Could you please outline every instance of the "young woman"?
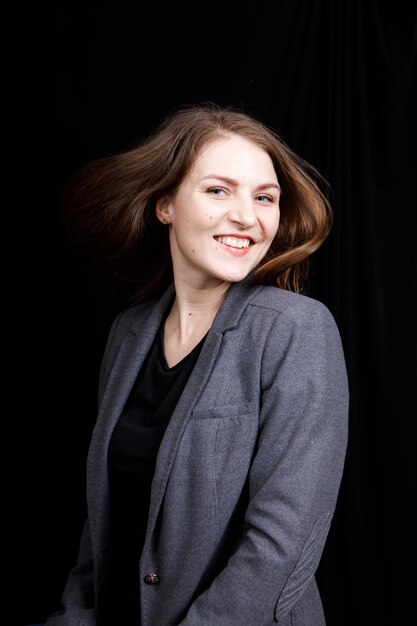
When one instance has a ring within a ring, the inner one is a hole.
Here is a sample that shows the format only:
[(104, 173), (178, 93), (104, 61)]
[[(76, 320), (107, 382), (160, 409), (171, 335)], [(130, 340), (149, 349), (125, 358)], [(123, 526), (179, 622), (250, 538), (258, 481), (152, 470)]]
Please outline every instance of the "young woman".
[(331, 213), (318, 172), (291, 151), (274, 131), (244, 112), (207, 103), (176, 110), (139, 146), (89, 164), (77, 173), (66, 197), (65, 214), (71, 236), (99, 258), (117, 261), (119, 274), (131, 288), (131, 300), (112, 325), (103, 357), (99, 389), (99, 412), (87, 460), (88, 514), (76, 567), (70, 572), (62, 600), (62, 612), (50, 616), (46, 626), (172, 626), (272, 626), (321, 626), (326, 623), (314, 575), (320, 560), (337, 499), (347, 443), (348, 385), (340, 336), (332, 315), (323, 304), (301, 293), (309, 256), (323, 243), (330, 229)]

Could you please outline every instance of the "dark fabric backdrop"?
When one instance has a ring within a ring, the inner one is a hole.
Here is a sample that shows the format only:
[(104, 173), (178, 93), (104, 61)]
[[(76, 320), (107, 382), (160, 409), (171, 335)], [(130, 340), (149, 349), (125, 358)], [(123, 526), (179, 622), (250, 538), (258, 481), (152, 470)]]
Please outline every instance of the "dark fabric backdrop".
[(315, 254), (308, 293), (326, 303), (338, 322), (346, 354), (351, 390), (350, 435), (346, 466), (336, 513), (317, 576), (329, 626), (409, 625), (415, 612), (416, 512), (416, 373), (417, 109), (416, 80), (417, 20), (416, 3), (403, 1), (351, 0), (332, 1), (283, 0), (246, 3), (210, 1), (191, 5), (112, 1), (61, 2), (45, 17), (33, 10), (23, 18), (24, 32), (16, 32), (15, 45), (26, 56), (16, 80), (24, 98), (18, 113), (23, 136), (13, 166), (27, 172), (14, 191), (15, 200), (9, 211), (14, 231), (5, 233), (7, 302), (4, 329), (8, 378), (5, 392), (18, 433), (11, 446), (10, 476), (19, 468), (19, 483), (12, 496), (12, 525), (20, 530), (13, 542), (12, 617), (7, 623), (21, 625), (44, 620), (47, 614), (57, 608), (68, 571), (74, 562), (85, 513), (85, 459), (95, 416), (98, 369), (109, 325), (122, 304), (112, 291), (104, 269), (92, 265), (69, 244), (60, 221), (58, 205), (63, 182), (74, 168), (90, 159), (135, 144), (174, 106), (206, 100), (237, 105), (275, 127), (296, 151), (319, 168), (332, 185), (335, 216), (333, 232), (321, 251)]

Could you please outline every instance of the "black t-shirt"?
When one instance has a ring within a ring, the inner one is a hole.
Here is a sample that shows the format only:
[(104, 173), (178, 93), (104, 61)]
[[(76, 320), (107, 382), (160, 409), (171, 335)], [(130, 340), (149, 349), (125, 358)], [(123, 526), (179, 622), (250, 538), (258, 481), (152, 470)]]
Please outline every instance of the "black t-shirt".
[(158, 450), (168, 423), (199, 355), (205, 338), (183, 359), (170, 369), (165, 360), (163, 345), (163, 324), (151, 347), (111, 437), (108, 454), (108, 462), (112, 519), (112, 528), (111, 603), (108, 616), (109, 620), (127, 626), (140, 626), (139, 571), (139, 561), (144, 542), (150, 501), (151, 483), (153, 478)]

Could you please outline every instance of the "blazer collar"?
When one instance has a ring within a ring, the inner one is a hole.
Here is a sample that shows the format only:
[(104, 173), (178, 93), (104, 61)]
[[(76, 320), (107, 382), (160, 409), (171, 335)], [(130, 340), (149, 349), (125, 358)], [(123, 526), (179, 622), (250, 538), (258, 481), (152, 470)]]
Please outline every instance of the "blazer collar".
[(211, 327), (213, 331), (223, 333), (237, 326), (249, 303), (262, 288), (262, 285), (258, 284), (254, 281), (252, 273), (243, 280), (236, 283), (232, 283), (221, 306), (218, 311)]

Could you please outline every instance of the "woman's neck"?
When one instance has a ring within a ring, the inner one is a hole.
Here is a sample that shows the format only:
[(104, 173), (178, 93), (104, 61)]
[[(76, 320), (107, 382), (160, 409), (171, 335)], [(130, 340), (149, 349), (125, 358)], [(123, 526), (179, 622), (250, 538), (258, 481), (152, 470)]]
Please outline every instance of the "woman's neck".
[(206, 334), (210, 327), (224, 299), (230, 285), (230, 283), (222, 282), (213, 286), (197, 289), (190, 286), (181, 286), (176, 285), (176, 296), (172, 307), (165, 324), (165, 333), (175, 337), (178, 343), (188, 343), (193, 337), (200, 338)]

